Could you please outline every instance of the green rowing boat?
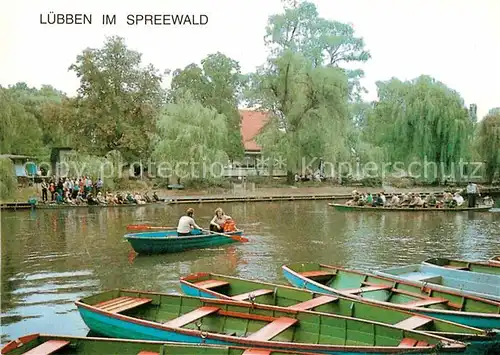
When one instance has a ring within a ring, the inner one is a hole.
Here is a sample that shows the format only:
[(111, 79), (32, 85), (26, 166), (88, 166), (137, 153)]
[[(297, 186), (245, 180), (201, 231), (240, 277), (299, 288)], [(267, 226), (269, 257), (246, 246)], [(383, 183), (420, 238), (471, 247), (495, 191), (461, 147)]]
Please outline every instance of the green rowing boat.
[(330, 354), (380, 354), (408, 352), (416, 353), (459, 352), (465, 351), (466, 344), (439, 336), (418, 331), (403, 329), (385, 324), (336, 315), (283, 308), (238, 301), (200, 298), (142, 291), (113, 290), (80, 299), (76, 304), (82, 318), (92, 332), (110, 337), (238, 346), (248, 348), (260, 348)]
[(308, 289), (314, 292), (333, 294), (338, 294), (349, 297), (369, 299), (373, 302), (414, 312), (482, 329), (500, 329), (500, 302), (466, 295), (459, 292), (447, 291), (435, 288), (432, 284), (421, 285), (410, 281), (400, 281), (359, 271), (315, 263), (297, 263), (282, 266), (282, 270), (285, 277), (293, 286)]
[(182, 292), (188, 295), (209, 298), (241, 300), (250, 300), (256, 303), (289, 308), (299, 310), (307, 310), (351, 317), (383, 323), (406, 329), (418, 330), (452, 339), (474, 341), (486, 341), (495, 340), (496, 333), (490, 332), (426, 316), (418, 316), (410, 312), (380, 305), (361, 299), (355, 299), (339, 296), (335, 296), (332, 302), (332, 296), (314, 293), (310, 291), (282, 285), (274, 284), (211, 273), (197, 273), (180, 278)]
[[(162, 341), (152, 341), (121, 339), (100, 338), (94, 337), (82, 337), (55, 335), (36, 334), (31, 334), (19, 338), (8, 343), (1, 350), (1, 354), (18, 355), (22, 354), (29, 355), (55, 354), (59, 353), (64, 354), (82, 355), (87, 354), (109, 354), (132, 355), (165, 355), (169, 354), (186, 355), (287, 355), (297, 354), (297, 352), (277, 351), (266, 349), (250, 349), (239, 347), (231, 347), (212, 345), (206, 345), (160, 342)], [(302, 355), (315, 355), (310, 353), (299, 353)]]
[(355, 206), (351, 206), (343, 204), (329, 203), (328, 205), (332, 207), (338, 211), (364, 211), (387, 212), (452, 212), (475, 211), (481, 212), (484, 211), (489, 211), (492, 207), (488, 206), (471, 208), (466, 207), (448, 208), (422, 208), (414, 207), (416, 208), (404, 207), (387, 207)]

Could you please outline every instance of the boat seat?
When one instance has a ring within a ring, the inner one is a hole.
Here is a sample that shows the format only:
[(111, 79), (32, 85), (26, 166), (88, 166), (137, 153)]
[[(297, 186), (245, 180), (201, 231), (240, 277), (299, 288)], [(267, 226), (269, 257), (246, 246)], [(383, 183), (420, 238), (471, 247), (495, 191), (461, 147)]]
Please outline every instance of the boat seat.
[(254, 333), (247, 337), (247, 339), (262, 341), (267, 341), (271, 339), (284, 331), (297, 323), (298, 321), (297, 319), (285, 317), (281, 317), (266, 325)]
[(235, 300), (244, 301), (249, 300), (251, 296), (256, 297), (264, 295), (273, 293), (274, 292), (273, 290), (265, 289), (260, 289), (256, 290), (241, 294), (230, 297)]
[(310, 310), (316, 307), (332, 302), (336, 301), (339, 299), (336, 297), (331, 296), (323, 295), (325, 296), (321, 296), (287, 307), (288, 308), (294, 310), (300, 311), (301, 310)]
[(123, 296), (117, 298), (99, 303), (93, 306), (99, 309), (112, 313), (118, 313), (127, 310), (152, 302), (152, 299), (146, 298), (131, 297), (127, 296)]
[(262, 349), (250, 348), (252, 349), (248, 349), (243, 352), (242, 355), (271, 355), (272, 353), (272, 351), (270, 350)]
[(398, 347), (405, 348), (410, 348), (416, 346), (416, 345), (418, 342), (418, 340), (410, 338), (404, 338), (400, 343), (398, 346)]
[(179, 317), (163, 323), (163, 325), (168, 327), (179, 328), (199, 319), (216, 312), (221, 309), (218, 307), (203, 306), (183, 315)]
[(159, 355), (161, 354), (157, 352), (145, 351), (141, 351), (136, 355)]
[(51, 354), (69, 345), (70, 343), (69, 341), (63, 340), (49, 340), (28, 351), (23, 354), (34, 355), (40, 355)]
[(432, 322), (433, 322), (433, 319), (425, 317), (417, 316), (413, 316), (395, 324), (393, 325), (396, 327), (408, 330), (413, 330)]
[(208, 280), (200, 281), (192, 284), (197, 286), (208, 289), (215, 288), (223, 286), (229, 285), (229, 282), (218, 280), (214, 280), (210, 279)]
[(330, 277), (332, 277), (336, 275), (336, 273), (331, 271), (315, 270), (316, 271), (312, 271), (298, 272), (299, 275), (309, 278)]
[(437, 304), (448, 303), (449, 301), (448, 299), (433, 297), (429, 297), (429, 298), (413, 301), (403, 304), (404, 306), (413, 307), (422, 307), (424, 306)]
[(446, 268), (458, 270), (469, 270), (469, 267), (467, 266), (451, 265), (445, 265), (444, 267)]
[(389, 290), (393, 288), (393, 286), (391, 285), (372, 285), (370, 286), (364, 286), (360, 288), (353, 289), (349, 289), (341, 290), (343, 292), (351, 294), (357, 294), (365, 292), (383, 290)]

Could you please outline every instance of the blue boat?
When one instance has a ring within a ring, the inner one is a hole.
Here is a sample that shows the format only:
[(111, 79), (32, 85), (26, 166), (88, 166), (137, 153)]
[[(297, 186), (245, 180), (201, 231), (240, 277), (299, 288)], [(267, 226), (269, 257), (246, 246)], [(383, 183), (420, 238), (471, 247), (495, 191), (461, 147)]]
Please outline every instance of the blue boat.
[(243, 231), (239, 230), (229, 233), (209, 233), (194, 229), (191, 236), (178, 236), (176, 230), (167, 230), (151, 232), (132, 233), (124, 235), (124, 239), (127, 240), (135, 251), (140, 254), (148, 254), (171, 253), (179, 252), (192, 249), (199, 249), (223, 245), (231, 243), (248, 241), (242, 235)]
[(428, 353), (458, 353), (466, 350), (466, 344), (436, 335), (414, 330), (404, 329), (380, 323), (343, 316), (312, 312), (230, 300), (210, 299), (141, 291), (111, 290), (77, 300), (76, 305), (82, 318), (91, 331), (109, 337), (216, 345), (238, 346), (255, 349), (267, 349), (326, 354), (349, 354)]
[(356, 298), (425, 315), (473, 327), (500, 332), (500, 302), (461, 294), (456, 292), (438, 290), (428, 284), (424, 287), (411, 281), (399, 281), (355, 270), (350, 270), (338, 267), (315, 263), (296, 263), (282, 266), (283, 276), (295, 287), (307, 289), (311, 291)]
[(397, 267), (393, 267), (375, 271), (374, 273), (381, 276), (399, 281), (404, 280), (411, 281), (423, 286), (431, 283), (434, 289), (446, 291), (459, 292), (468, 295), (495, 300), (500, 302), (500, 275), (485, 274), (481, 273), (461, 270), (454, 267), (440, 266), (427, 262), (423, 263)]

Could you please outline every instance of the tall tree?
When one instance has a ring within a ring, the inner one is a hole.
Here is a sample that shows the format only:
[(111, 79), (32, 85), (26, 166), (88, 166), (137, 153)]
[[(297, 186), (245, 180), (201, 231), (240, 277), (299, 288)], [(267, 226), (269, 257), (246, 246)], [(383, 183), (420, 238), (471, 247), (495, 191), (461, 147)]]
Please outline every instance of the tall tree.
[(240, 126), (241, 118), (238, 109), (239, 98), (243, 89), (244, 79), (238, 62), (219, 52), (209, 55), (201, 61), (201, 67), (196, 64), (191, 64), (182, 70), (178, 69), (173, 72), (173, 76), (170, 97), (175, 97), (179, 92), (182, 96), (186, 89), (190, 91), (193, 97), (203, 105), (207, 107), (213, 108), (220, 114), (226, 117), (228, 133), (228, 137), (226, 145), (224, 148), (231, 160), (236, 160), (243, 157), (244, 152), (240, 130)]
[(310, 60), (300, 54), (290, 51), (286, 51), (278, 58), (270, 61), (269, 65), (260, 69), (251, 79), (252, 89), (249, 93), (253, 104), (260, 109), (273, 113), (271, 118), (258, 139), (267, 155), (282, 157), (286, 165), (287, 175), (289, 184), (293, 181), (293, 173), (300, 169), (303, 158), (317, 158), (322, 157), (331, 161), (345, 153), (345, 139), (347, 112), (347, 99), (348, 93), (347, 80), (343, 72), (337, 68), (314, 66)]
[[(265, 41), (271, 51), (273, 57), (280, 56), (285, 51), (299, 52), (316, 66), (329, 66), (342, 67), (347, 63), (365, 62), (371, 58), (370, 52), (366, 50), (363, 38), (356, 37), (352, 25), (330, 20), (320, 17), (315, 4), (307, 1), (293, 1), (285, 0), (284, 5), (284, 12), (270, 16), (266, 30)], [(361, 69), (344, 69), (349, 79), (351, 98), (357, 101), (364, 90), (360, 84), (359, 79), (363, 77), (364, 73)]]
[(159, 177), (177, 176), (179, 178), (201, 178), (210, 180), (216, 174), (221, 174), (222, 164), (227, 162), (227, 155), (224, 151), (227, 135), (227, 128), (226, 117), (220, 114), (213, 108), (203, 106), (188, 90), (182, 93), (178, 92), (173, 102), (166, 105), (162, 113), (156, 122), (157, 132), (153, 141), (153, 156), (157, 165)]
[(90, 152), (101, 155), (111, 150), (117, 150), (121, 152), (126, 160), (130, 160), (148, 157), (149, 141), (154, 130), (154, 124), (164, 100), (164, 93), (161, 87), (162, 75), (151, 64), (145, 67), (141, 66), (142, 60), (142, 54), (127, 47), (122, 37), (111, 37), (106, 40), (103, 47), (98, 49), (86, 49), (78, 56), (76, 62), (68, 68), (75, 72), (80, 81), (77, 100), (78, 119), (69, 126), (81, 140), (78, 145), (83, 148), (88, 148)]
[(492, 183), (496, 172), (500, 173), (500, 110), (496, 110), (492, 109), (488, 115), (484, 119), (479, 122), (476, 137), (476, 147), (485, 165), (486, 175), (489, 183)]
[(38, 156), (44, 154), (44, 147), (42, 141), (42, 132), (35, 116), (24, 108), (25, 107), (14, 94), (12, 90), (0, 87), (0, 152), (5, 153)]
[[(409, 162), (415, 159), (436, 163), (444, 168), (448, 168), (459, 162), (461, 158), (465, 158), (469, 148), (472, 128), (472, 124), (462, 98), (457, 92), (447, 87), (442, 83), (428, 76), (422, 76), (406, 83), (394, 78), (385, 82), (377, 82), (379, 100), (376, 104), (373, 114), (369, 118), (369, 126), (366, 137), (375, 145), (384, 147), (392, 162), (399, 161)], [(440, 167), (437, 174), (442, 172)]]

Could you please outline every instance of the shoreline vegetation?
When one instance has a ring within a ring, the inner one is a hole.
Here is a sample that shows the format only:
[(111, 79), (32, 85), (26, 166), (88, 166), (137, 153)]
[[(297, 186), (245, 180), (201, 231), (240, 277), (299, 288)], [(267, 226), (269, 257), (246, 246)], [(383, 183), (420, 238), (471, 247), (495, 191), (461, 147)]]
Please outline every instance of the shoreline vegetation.
[[(195, 179), (194, 188), (215, 185), (220, 177), (234, 176), (233, 171), (226, 175), (225, 167), (249, 167), (267, 171), (269, 176), (286, 175), (286, 185), (303, 186), (294, 182), (295, 176), (311, 175), (321, 180), (378, 179), (379, 183), (367, 184), (379, 190), (385, 177), (416, 177), (418, 184), (433, 182), (446, 185), (445, 181), (497, 181), (500, 170), (500, 107), (485, 108), (486, 116), (478, 117), (476, 104), (467, 104), (459, 92), (425, 73), (411, 80), (402, 80), (389, 76), (376, 80), (377, 99), (367, 102), (362, 80), (364, 64), (372, 60), (369, 45), (352, 25), (320, 16), (316, 5), (308, 1), (283, 1), (283, 10), (269, 16), (265, 35), (266, 57), (252, 72), (243, 72), (238, 60), (219, 52), (211, 53), (201, 60), (176, 69), (159, 68), (144, 62), (142, 53), (127, 46), (125, 39), (117, 36), (107, 38), (101, 47), (83, 49), (68, 66), (70, 72), (80, 81), (76, 96), (70, 96), (47, 83), (36, 89), (23, 82), (0, 88), (0, 152), (5, 153), (0, 159), (0, 199), (18, 199), (17, 178), (27, 169), (7, 156), (23, 156), (33, 159), (43, 176), (80, 178), (84, 176), (103, 179), (105, 190), (115, 192), (136, 190), (123, 181), (123, 167), (135, 167), (138, 162), (153, 162), (145, 173), (174, 181), (181, 178), (187, 190), (188, 180)], [(252, 122), (244, 121), (240, 110), (244, 105), (247, 111), (258, 112), (263, 120), (257, 122), (257, 115), (251, 115)], [(220, 184), (221, 190), (232, 190), (227, 181)], [(247, 138), (244, 122), (251, 128)]]

